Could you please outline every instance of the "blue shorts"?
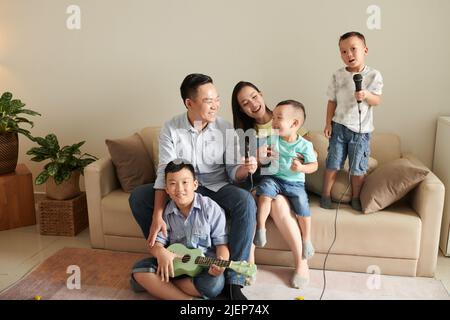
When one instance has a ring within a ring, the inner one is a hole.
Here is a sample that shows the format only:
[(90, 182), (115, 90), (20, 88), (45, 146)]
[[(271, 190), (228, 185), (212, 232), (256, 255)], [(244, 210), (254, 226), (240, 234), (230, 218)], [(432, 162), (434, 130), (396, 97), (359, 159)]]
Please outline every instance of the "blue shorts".
[[(208, 274), (208, 268), (205, 268), (202, 272), (193, 278), (193, 283), (198, 292), (201, 294), (204, 299), (214, 298), (218, 296), (222, 291), (224, 287), (225, 282), (224, 273), (216, 277)], [(142, 292), (147, 291), (134, 279), (133, 274), (136, 273), (156, 273), (158, 268), (157, 259), (153, 257), (148, 257), (150, 258), (145, 258), (135, 263), (132, 269), (132, 273), (130, 279), (130, 285), (134, 292)], [(183, 275), (175, 278), (178, 279), (183, 278), (188, 276)]]
[(295, 214), (304, 217), (310, 217), (311, 215), (308, 201), (308, 197), (305, 188), (305, 184), (302, 182), (293, 182), (285, 180), (272, 176), (265, 176), (261, 181), (256, 188), (256, 195), (259, 196), (263, 195), (269, 197), (273, 199), (279, 194), (285, 196), (289, 201)]
[(252, 192), (257, 186), (261, 180), (264, 176), (260, 174), (260, 168), (258, 168), (256, 172), (252, 175), (252, 179), (248, 176), (245, 180), (240, 186), (241, 187), (250, 192)]
[(330, 170), (342, 170), (348, 154), (349, 160), (349, 164), (353, 165), (350, 171), (350, 175), (360, 176), (366, 174), (368, 167), (368, 161), (370, 153), (370, 143), (371, 133), (356, 133), (349, 129), (343, 125), (333, 122), (332, 123), (332, 134), (329, 143), (328, 153), (326, 161), (326, 168)]

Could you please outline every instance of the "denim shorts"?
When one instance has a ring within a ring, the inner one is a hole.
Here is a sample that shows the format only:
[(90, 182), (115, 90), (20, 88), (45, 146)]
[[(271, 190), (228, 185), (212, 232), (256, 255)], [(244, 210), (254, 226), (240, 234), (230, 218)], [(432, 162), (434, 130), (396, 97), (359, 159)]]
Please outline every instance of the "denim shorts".
[[(198, 292), (201, 294), (204, 299), (208, 299), (217, 297), (222, 291), (224, 287), (225, 282), (224, 273), (216, 277), (208, 274), (208, 268), (205, 268), (202, 272), (193, 278), (193, 283)], [(136, 273), (156, 273), (158, 268), (157, 259), (153, 257), (148, 257), (150, 258), (145, 258), (135, 263), (132, 269), (130, 280), (130, 285), (134, 292), (142, 292), (147, 291), (134, 279), (133, 274)], [(183, 275), (175, 278), (178, 279), (188, 277), (187, 275)]]
[(368, 167), (368, 161), (370, 153), (370, 143), (371, 133), (361, 133), (361, 134), (354, 132), (343, 125), (333, 122), (332, 123), (332, 133), (329, 144), (328, 153), (326, 161), (326, 168), (330, 170), (342, 170), (348, 154), (349, 162), (352, 166), (350, 173), (351, 175), (360, 176), (366, 174)]
[(240, 184), (240, 188), (241, 187), (250, 192), (251, 192), (256, 189), (257, 186), (261, 180), (264, 176), (260, 174), (260, 169), (259, 167), (255, 173), (253, 173), (252, 177), (248, 176), (244, 181), (244, 182)]
[(304, 217), (310, 217), (311, 215), (308, 201), (308, 197), (305, 188), (305, 184), (302, 182), (293, 182), (282, 179), (272, 176), (265, 176), (260, 182), (256, 188), (256, 195), (259, 196), (263, 195), (269, 197), (273, 199), (279, 194), (280, 194), (286, 197), (291, 205), (292, 208), (296, 215)]

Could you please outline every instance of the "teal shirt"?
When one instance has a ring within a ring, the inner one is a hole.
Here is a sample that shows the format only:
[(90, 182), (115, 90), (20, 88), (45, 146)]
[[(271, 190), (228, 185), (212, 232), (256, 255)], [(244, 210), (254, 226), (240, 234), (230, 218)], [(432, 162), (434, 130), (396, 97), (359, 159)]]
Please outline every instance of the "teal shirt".
[(295, 172), (290, 169), (293, 158), (297, 157), (297, 152), (303, 155), (305, 164), (310, 163), (317, 162), (317, 160), (312, 143), (304, 138), (300, 137), (294, 142), (287, 142), (280, 137), (273, 135), (262, 141), (262, 142), (271, 146), (273, 151), (275, 151), (279, 156), (279, 158), (271, 161), (274, 161), (269, 169), (270, 174), (282, 179), (293, 182), (305, 182), (305, 174), (301, 172)]

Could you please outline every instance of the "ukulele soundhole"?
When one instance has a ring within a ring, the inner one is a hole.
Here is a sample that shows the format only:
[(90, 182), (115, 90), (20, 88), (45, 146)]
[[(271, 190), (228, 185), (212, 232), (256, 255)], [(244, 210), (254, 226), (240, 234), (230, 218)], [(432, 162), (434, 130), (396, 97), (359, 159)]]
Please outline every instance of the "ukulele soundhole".
[(182, 258), (182, 262), (185, 263), (189, 262), (191, 258), (191, 256), (186, 254), (186, 256), (185, 254)]

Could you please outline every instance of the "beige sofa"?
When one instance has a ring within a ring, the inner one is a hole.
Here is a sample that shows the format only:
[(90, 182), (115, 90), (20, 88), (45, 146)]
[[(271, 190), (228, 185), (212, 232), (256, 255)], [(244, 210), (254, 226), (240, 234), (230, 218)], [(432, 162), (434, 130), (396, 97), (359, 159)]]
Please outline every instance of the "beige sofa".
[[(437, 259), (440, 226), (443, 208), (445, 190), (443, 184), (431, 171), (422, 182), (402, 200), (380, 212), (365, 215), (352, 210), (349, 205), (342, 205), (338, 216), (336, 241), (327, 261), (326, 269), (357, 272), (371, 272), (375, 270), (388, 275), (422, 276), (433, 277)], [(128, 204), (129, 193), (123, 192), (117, 179), (113, 163), (108, 156), (89, 165), (85, 170), (85, 183), (87, 194), (91, 243), (91, 247), (123, 251), (146, 252), (146, 241), (133, 217)], [(325, 255), (333, 239), (335, 211), (319, 208), (317, 195), (310, 195), (310, 202), (312, 217), (312, 240), (317, 252), (310, 262), (310, 267), (318, 269), (322, 268)], [(268, 241), (266, 247), (257, 249), (255, 254), (256, 264), (293, 266), (292, 256), (288, 246), (272, 222), (269, 218), (268, 225)], [(382, 165), (392, 160), (402, 157), (407, 157), (415, 164), (424, 166), (414, 156), (401, 153), (399, 136), (391, 134), (374, 134), (372, 141), (372, 156)], [(158, 159), (158, 138), (159, 128), (150, 127), (144, 129), (139, 133), (153, 159)]]

